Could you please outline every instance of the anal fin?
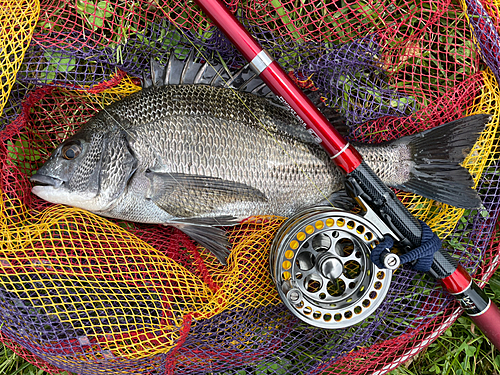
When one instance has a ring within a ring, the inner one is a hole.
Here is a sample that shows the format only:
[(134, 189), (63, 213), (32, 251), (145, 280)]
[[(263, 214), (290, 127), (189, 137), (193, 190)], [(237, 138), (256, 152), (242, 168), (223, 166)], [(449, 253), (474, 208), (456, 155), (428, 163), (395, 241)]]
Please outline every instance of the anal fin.
[(231, 245), (224, 230), (215, 226), (230, 226), (238, 224), (239, 220), (237, 218), (230, 216), (220, 216), (222, 217), (206, 218), (200, 218), (178, 219), (167, 222), (166, 225), (173, 226), (180, 230), (211, 252), (222, 264), (226, 265), (230, 250)]

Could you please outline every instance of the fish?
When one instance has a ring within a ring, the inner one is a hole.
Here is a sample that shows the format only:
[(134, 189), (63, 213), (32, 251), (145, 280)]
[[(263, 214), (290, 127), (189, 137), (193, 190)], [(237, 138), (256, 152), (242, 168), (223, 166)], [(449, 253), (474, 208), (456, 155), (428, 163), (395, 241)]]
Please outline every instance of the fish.
[[(48, 202), (78, 207), (105, 217), (142, 223), (170, 225), (176, 227), (213, 253), (224, 265), (231, 250), (223, 227), (236, 225), (246, 218), (258, 215), (274, 215), (288, 217), (305, 208), (337, 201), (343, 190), (344, 177), (318, 142), (303, 126), (290, 109), (283, 104), (248, 66), (232, 72), (219, 65), (196, 62), (191, 54), (184, 62), (171, 57), (166, 66), (151, 62), (151, 78), (143, 76), (143, 89), (102, 109), (58, 147), (32, 177), (32, 193)], [(366, 162), (387, 185), (458, 207), (475, 208), (482, 205), (471, 176), (460, 164), (471, 149), (490, 118), (487, 113), (463, 118), (416, 134), (379, 144), (354, 144)], [(322, 108), (332, 123), (345, 124), (344, 119), (334, 109)]]

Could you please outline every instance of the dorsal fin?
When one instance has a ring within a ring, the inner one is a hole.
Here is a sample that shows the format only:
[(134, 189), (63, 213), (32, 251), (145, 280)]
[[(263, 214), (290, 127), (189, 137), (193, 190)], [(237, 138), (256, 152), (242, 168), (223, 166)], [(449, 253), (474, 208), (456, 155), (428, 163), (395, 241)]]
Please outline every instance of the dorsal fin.
[[(147, 88), (154, 86), (158, 86), (186, 84), (202, 84), (217, 87), (231, 88), (240, 92), (244, 92), (267, 98), (274, 101), (278, 105), (283, 106), (283, 104), (277, 100), (276, 96), (261, 78), (252, 70), (248, 64), (236, 71), (230, 72), (221, 64), (210, 64), (208, 61), (203, 63), (196, 62), (194, 56), (194, 51), (193, 49), (185, 60), (179, 60), (171, 53), (167, 65), (163, 66), (155, 60), (151, 59), (151, 78), (147, 78), (143, 73), (142, 82), (142, 87)], [(318, 91), (304, 90), (304, 92), (339, 132), (343, 135), (348, 135), (349, 129), (343, 116), (334, 108), (328, 107), (324, 104)]]
[(274, 94), (256, 73), (254, 73), (248, 64), (234, 72), (228, 72), (222, 64), (210, 64), (209, 62), (201, 63), (195, 61), (193, 50), (185, 60), (179, 60), (171, 53), (167, 65), (163, 66), (156, 61), (152, 59), (150, 64), (151, 74), (151, 79), (144, 74), (142, 78), (142, 87), (147, 88), (153, 86), (175, 85), (182, 84), (203, 84), (218, 87), (224, 87), (231, 88), (236, 90), (270, 98), (275, 98)]

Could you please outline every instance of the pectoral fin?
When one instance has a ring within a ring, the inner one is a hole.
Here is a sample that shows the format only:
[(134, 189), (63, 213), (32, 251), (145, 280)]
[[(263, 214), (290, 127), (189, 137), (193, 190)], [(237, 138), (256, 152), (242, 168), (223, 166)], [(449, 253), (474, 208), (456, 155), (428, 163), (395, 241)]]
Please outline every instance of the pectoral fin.
[(209, 213), (226, 204), (242, 201), (266, 201), (265, 195), (259, 190), (247, 185), (237, 182), (224, 180), (219, 178), (176, 173), (162, 173), (149, 170), (146, 174), (150, 181), (150, 187), (146, 195), (148, 199), (150, 199), (156, 204), (174, 217), (202, 217)]

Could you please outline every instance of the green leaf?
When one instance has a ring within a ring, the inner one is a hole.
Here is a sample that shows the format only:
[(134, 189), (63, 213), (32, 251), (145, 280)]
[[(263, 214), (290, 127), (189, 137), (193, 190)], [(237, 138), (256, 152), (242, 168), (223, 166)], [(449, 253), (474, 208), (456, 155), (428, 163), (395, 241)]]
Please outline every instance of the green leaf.
[[(98, 18), (96, 12), (96, 16), (94, 16), (92, 17), (92, 21), (88, 21), (94, 26), (94, 29), (98, 28), (102, 28), (104, 24), (104, 20), (103, 18)], [(102, 15), (100, 16), (102, 17)]]
[(431, 372), (435, 372), (437, 374), (441, 373), (440, 372), (440, 368), (435, 364), (433, 365), (429, 368), (430, 373)]
[(78, 13), (85, 16), (87, 14), (93, 14), (95, 11), (95, 6), (83, 0), (78, 0), (77, 3), (77, 13)]
[(465, 351), (466, 355), (470, 357), (474, 356), (475, 352), (476, 352), (476, 348), (473, 346), (466, 346)]
[(44, 56), (51, 65), (50, 66), (54, 68), (51, 70), (56, 70), (60, 72), (68, 72), (74, 70), (76, 63), (76, 59), (71, 56), (62, 53), (56, 52), (45, 51)]
[(10, 139), (7, 143), (8, 145), (7, 149), (8, 149), (9, 156), (13, 159), (21, 161), (27, 160), (31, 161), (35, 161), (40, 159), (40, 154), (37, 150), (32, 148), (27, 140), (21, 139), (22, 140), (17, 140), (13, 143)]
[(52, 65), (48, 65), (46, 69), (40, 72), (39, 78), (44, 81), (46, 82), (50, 82), (54, 80), (56, 76), (56, 70), (54, 66)]
[(106, 1), (101, 1), (97, 3), (97, 10), (96, 15), (103, 16), (106, 18), (109, 18), (113, 16), (114, 10), (110, 3), (109, 3)]
[(39, 151), (32, 147), (30, 145), (29, 141), (22, 137), (21, 139), (12, 141), (13, 140), (7, 140), (7, 153), (11, 163), (27, 171), (35, 171), (33, 166), (41, 157)]
[(486, 218), (490, 217), (490, 215), (488, 211), (484, 209), (480, 211), (480, 215), (484, 218)]
[(268, 373), (266, 364), (262, 364), (257, 368), (255, 370), (255, 374), (258, 375), (266, 375)]
[(500, 355), (496, 355), (498, 356), (495, 356), (494, 362), (497, 367), (500, 368)]
[(85, 3), (84, 0), (78, 0), (77, 5), (77, 13), (85, 17), (86, 20), (93, 28), (95, 30), (104, 26), (104, 19), (112, 17), (114, 13), (114, 9), (111, 4), (106, 1), (100, 1), (95, 4)]

